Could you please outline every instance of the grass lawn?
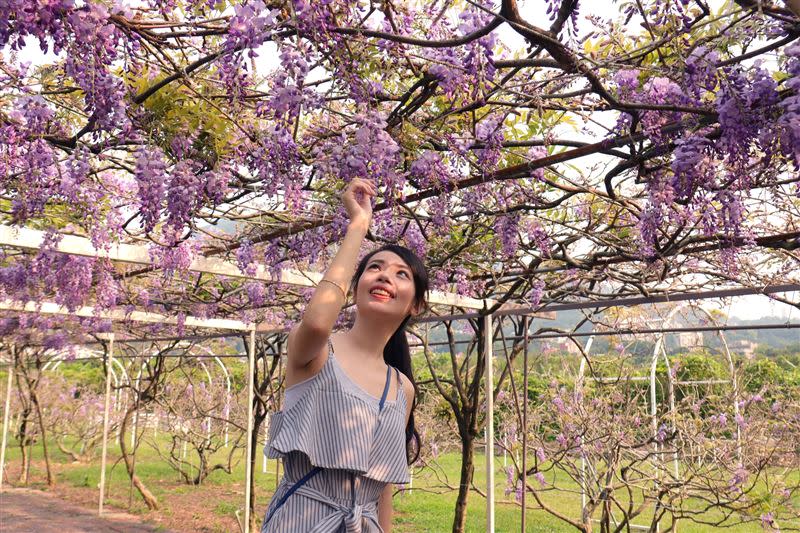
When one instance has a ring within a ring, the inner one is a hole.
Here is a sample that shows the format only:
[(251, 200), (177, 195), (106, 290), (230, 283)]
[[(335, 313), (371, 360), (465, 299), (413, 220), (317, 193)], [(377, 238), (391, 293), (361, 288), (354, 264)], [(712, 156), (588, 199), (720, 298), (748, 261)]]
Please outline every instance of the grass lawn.
[[(230, 475), (220, 471), (214, 472), (201, 487), (183, 485), (178, 476), (152, 448), (143, 444), (137, 453), (136, 472), (160, 502), (159, 511), (147, 510), (135, 490), (131, 493), (130, 482), (116, 446), (110, 447), (107, 480), (107, 505), (131, 512), (171, 530), (220, 532), (238, 531), (235, 515), (244, 507), (244, 469), (241, 461)], [(420, 532), (444, 532), (451, 531), (456, 494), (454, 490), (444, 491), (431, 470), (427, 470), (414, 476), (413, 490), (399, 493), (395, 498), (395, 530), (403, 533)], [(52, 490), (60, 496), (90, 508), (96, 508), (99, 491), (99, 458), (90, 464), (72, 463), (52, 445), (53, 460), (57, 474), (57, 486)], [(520, 531), (520, 507), (504, 494), (506, 476), (502, 469), (503, 459), (498, 457), (495, 474), (496, 532)], [(580, 497), (575, 485), (566, 480), (556, 480), (559, 487), (566, 490), (555, 492), (545, 492), (543, 497), (546, 503), (565, 515), (577, 517), (580, 506)], [(526, 532), (574, 532), (572, 527), (540, 509), (533, 509), (535, 502), (529, 494)], [(266, 474), (262, 472), (262, 461), (259, 455), (255, 477), (258, 517), (263, 514), (276, 483), (275, 461), (268, 461)], [(486, 500), (473, 489), (469, 498), (466, 532), (485, 532)], [(451, 452), (440, 457), (441, 472), (451, 486), (457, 486), (460, 456)], [(31, 487), (46, 489), (40, 446), (36, 445), (34, 451)], [(7, 451), (8, 477), (13, 483), (18, 477), (20, 465), (19, 450), (12, 441)], [(485, 465), (483, 455), (476, 453), (475, 486), (485, 487)], [(684, 521), (679, 524), (679, 532), (692, 533), (716, 530), (710, 527)], [(761, 530), (758, 522), (724, 528), (731, 533), (745, 533)], [(636, 523), (648, 520), (646, 515)], [(790, 526), (800, 527), (800, 523), (796, 522)], [(781, 524), (784, 529), (791, 524)]]

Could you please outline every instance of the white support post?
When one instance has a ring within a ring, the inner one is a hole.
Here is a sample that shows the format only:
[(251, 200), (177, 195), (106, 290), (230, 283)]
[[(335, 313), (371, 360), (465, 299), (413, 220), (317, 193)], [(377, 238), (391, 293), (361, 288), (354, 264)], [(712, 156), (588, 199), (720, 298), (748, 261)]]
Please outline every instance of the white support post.
[[(584, 384), (584, 376), (587, 359), (593, 344), (594, 336), (590, 336), (585, 344), (583, 352), (585, 356), (581, 358), (578, 374), (576, 381), (575, 387), (576, 401), (577, 395), (583, 388)], [(579, 475), (581, 494), (581, 512), (586, 509), (587, 499), (587, 462), (585, 452), (581, 451), (580, 476)], [(582, 436), (580, 442), (581, 450), (584, 443)], [(593, 374), (592, 378), (597, 378)]]
[(3, 426), (2, 445), (0, 448), (0, 490), (2, 490), (4, 475), (5, 459), (5, 455), (7, 444), (9, 423), (10, 421), (10, 404), (13, 381), (14, 367), (16, 356), (15, 346), (13, 344), (11, 350), (11, 364), (8, 370), (7, 388), (6, 392), (3, 421)]
[[(663, 462), (663, 445), (657, 441), (658, 429), (656, 383), (656, 375), (658, 355), (665, 338), (665, 332), (658, 336), (653, 353), (650, 371), (650, 407), (651, 423), (654, 440), (654, 451), (653, 462), (657, 464), (656, 477), (654, 484), (658, 484), (662, 476), (661, 470), (659, 467)], [(677, 307), (670, 312), (664, 324), (667, 325), (674, 315), (681, 307)], [(671, 368), (667, 364), (667, 379), (671, 379)], [(655, 511), (658, 512), (660, 505), (660, 500), (655, 500)], [(656, 522), (655, 532), (660, 533), (660, 520)]]
[(527, 482), (527, 438), (528, 416), (528, 374), (529, 341), (528, 337), (529, 325), (529, 316), (523, 318), (524, 335), (523, 362), (523, 402), (522, 425), (522, 456), (521, 460), (522, 472), (521, 513), (521, 532), (526, 533), (526, 504)]
[(484, 337), (485, 375), (486, 415), (486, 425), (485, 432), (486, 442), (485, 446), (486, 460), (486, 502), (487, 508), (486, 533), (494, 533), (495, 521), (494, 514), (495, 508), (494, 487), (494, 429), (493, 418), (494, 414), (493, 393), (493, 333), (492, 314), (484, 316)]
[(245, 499), (244, 522), (243, 533), (250, 533), (250, 519), (251, 511), (250, 507), (251, 487), (253, 472), (251, 459), (252, 455), (252, 449), (254, 418), (253, 408), (255, 360), (255, 325), (253, 325), (250, 335), (248, 354), (248, 362), (247, 423), (246, 461), (245, 462), (246, 474)]
[[(269, 418), (267, 417), (264, 422), (264, 444), (266, 447), (268, 440), (268, 426)], [(265, 474), (267, 473), (267, 457), (266, 453), (262, 453), (262, 473)]]
[(114, 336), (112, 332), (109, 336), (109, 345), (106, 369), (105, 397), (104, 406), (103, 433), (101, 459), (100, 486), (98, 513), (102, 515), (103, 511), (105, 492), (105, 487), (106, 469), (108, 445), (109, 419), (109, 415), (111, 395), (111, 370), (113, 362), (114, 342)]

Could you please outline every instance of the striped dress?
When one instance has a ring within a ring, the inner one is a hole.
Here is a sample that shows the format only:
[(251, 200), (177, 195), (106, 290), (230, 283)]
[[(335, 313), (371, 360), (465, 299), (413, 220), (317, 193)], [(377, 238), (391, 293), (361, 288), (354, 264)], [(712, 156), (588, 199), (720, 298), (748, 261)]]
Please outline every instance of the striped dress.
[[(284, 458), (284, 475), (268, 507), (261, 533), (378, 533), (383, 531), (378, 523), (377, 506), (379, 496), (388, 483), (406, 483), (410, 482), (405, 444), (406, 399), (397, 369), (389, 367), (382, 398), (378, 399), (365, 391), (350, 379), (336, 360), (330, 340), (328, 358), (320, 372), (311, 378), (286, 389), (284, 410), (272, 414), (268, 442), (263, 452), (270, 458)], [(397, 381), (397, 397), (393, 400), (387, 397), (392, 373)]]

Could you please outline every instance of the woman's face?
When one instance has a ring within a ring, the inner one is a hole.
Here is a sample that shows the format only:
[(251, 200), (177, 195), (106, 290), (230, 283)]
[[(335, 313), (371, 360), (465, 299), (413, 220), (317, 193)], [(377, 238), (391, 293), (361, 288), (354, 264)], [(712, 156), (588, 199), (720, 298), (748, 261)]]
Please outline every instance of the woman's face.
[(373, 312), (401, 318), (401, 320), (410, 314), (417, 315), (415, 304), (415, 287), (412, 270), (397, 254), (387, 250), (383, 250), (370, 257), (356, 287), (356, 303), (360, 312)]

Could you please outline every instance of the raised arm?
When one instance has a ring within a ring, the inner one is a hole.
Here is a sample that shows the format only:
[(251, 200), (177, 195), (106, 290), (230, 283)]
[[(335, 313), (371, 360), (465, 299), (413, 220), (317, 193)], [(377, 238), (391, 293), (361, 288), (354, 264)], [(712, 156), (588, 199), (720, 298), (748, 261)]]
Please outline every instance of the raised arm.
[(290, 332), (287, 342), (287, 354), (288, 370), (304, 368), (322, 354), (337, 318), (345, 302), (347, 289), (356, 266), (361, 245), (368, 231), (372, 216), (372, 209), (370, 200), (376, 193), (374, 186), (366, 180), (355, 178), (349, 183), (342, 196), (342, 200), (349, 218), (348, 228), (338, 251), (323, 277), (324, 282), (319, 283), (305, 309), (301, 320)]

